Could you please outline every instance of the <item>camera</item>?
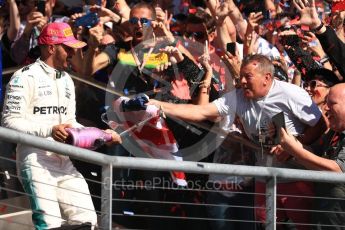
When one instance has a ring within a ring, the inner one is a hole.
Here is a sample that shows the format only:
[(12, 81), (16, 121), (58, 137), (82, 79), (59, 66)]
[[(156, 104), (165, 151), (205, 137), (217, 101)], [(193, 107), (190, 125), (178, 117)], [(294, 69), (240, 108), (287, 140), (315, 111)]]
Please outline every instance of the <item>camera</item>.
[(81, 26), (89, 29), (93, 27), (99, 23), (98, 13), (91, 12), (81, 17), (76, 19), (74, 25), (77, 27)]
[(37, 0), (37, 6), (36, 4), (37, 8), (37, 11), (41, 13), (42, 13), (43, 16), (45, 16), (45, 10), (46, 0)]

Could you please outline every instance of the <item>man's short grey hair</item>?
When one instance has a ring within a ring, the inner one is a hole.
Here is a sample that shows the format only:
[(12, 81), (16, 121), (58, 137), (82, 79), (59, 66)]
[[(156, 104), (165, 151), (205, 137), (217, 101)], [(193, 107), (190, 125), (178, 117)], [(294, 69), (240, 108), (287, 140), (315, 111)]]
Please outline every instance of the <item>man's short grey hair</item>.
[(274, 75), (274, 66), (272, 62), (267, 56), (259, 54), (255, 54), (253, 55), (249, 55), (244, 58), (242, 62), (241, 68), (242, 68), (253, 62), (257, 62), (258, 64), (257, 70), (261, 73), (263, 74), (270, 73), (273, 79)]

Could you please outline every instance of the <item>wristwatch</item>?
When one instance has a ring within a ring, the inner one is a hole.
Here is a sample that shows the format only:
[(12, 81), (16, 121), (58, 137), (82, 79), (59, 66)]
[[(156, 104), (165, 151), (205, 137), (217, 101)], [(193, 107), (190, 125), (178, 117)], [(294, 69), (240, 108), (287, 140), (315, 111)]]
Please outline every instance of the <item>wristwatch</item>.
[(324, 25), (322, 21), (320, 25), (313, 29), (311, 30), (315, 33), (318, 32), (322, 29)]

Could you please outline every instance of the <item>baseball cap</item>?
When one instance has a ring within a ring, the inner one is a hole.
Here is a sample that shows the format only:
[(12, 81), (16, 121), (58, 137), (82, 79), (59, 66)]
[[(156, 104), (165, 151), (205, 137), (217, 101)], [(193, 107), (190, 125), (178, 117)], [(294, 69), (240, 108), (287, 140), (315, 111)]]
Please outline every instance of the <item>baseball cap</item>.
[(41, 45), (46, 45), (63, 44), (68, 46), (72, 48), (80, 48), (84, 47), (87, 43), (77, 40), (74, 36), (71, 28), (67, 23), (59, 22), (54, 22), (46, 25), (41, 32), (40, 35), (38, 39), (38, 44)]

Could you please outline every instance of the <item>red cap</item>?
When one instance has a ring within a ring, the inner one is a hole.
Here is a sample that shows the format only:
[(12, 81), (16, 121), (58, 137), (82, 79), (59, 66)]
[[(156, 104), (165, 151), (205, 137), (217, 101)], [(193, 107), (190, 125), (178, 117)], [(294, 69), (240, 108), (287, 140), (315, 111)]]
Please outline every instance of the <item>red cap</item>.
[(41, 45), (46, 45), (63, 44), (73, 48), (80, 48), (84, 47), (87, 43), (77, 40), (74, 36), (71, 28), (67, 23), (57, 22), (53, 22), (55, 23), (50, 23), (45, 26), (41, 32), (39, 37), (38, 40), (38, 44)]

